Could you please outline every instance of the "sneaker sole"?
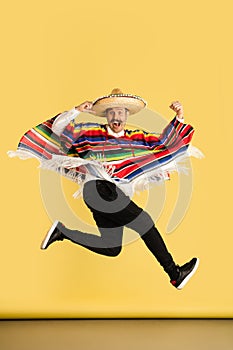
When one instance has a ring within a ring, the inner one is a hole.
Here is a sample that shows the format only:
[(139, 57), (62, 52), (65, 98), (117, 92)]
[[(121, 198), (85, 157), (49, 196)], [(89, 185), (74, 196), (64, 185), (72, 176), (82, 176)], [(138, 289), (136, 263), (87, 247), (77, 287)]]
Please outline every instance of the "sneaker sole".
[(46, 249), (47, 244), (51, 236), (59, 221), (57, 219), (53, 224), (48, 232), (45, 237), (41, 244), (41, 247), (40, 248), (44, 250), (45, 249)]
[(190, 272), (177, 288), (178, 290), (179, 288), (179, 290), (183, 288), (194, 274), (196, 271), (199, 265), (199, 261), (200, 261), (198, 257), (197, 260), (192, 271)]

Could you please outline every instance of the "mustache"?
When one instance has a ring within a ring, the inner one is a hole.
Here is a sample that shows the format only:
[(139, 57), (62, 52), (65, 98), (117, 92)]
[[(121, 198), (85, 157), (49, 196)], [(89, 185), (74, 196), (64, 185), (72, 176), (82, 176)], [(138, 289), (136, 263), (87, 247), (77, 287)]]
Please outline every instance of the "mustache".
[(118, 123), (122, 124), (123, 122), (123, 121), (117, 118), (112, 118), (110, 121), (110, 123)]

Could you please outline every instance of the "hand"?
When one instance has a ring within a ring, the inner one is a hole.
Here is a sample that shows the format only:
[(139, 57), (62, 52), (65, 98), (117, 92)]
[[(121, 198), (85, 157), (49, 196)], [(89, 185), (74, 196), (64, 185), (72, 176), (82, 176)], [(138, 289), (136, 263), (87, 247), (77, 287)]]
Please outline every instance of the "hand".
[(174, 103), (173, 101), (169, 107), (176, 113), (176, 114), (178, 118), (183, 119), (184, 117), (183, 107), (181, 103), (178, 101), (174, 101)]
[(83, 103), (78, 106), (77, 106), (74, 108), (81, 112), (84, 112), (92, 114), (96, 114), (97, 113), (93, 110), (92, 109), (93, 105), (92, 102), (88, 101), (87, 101)]

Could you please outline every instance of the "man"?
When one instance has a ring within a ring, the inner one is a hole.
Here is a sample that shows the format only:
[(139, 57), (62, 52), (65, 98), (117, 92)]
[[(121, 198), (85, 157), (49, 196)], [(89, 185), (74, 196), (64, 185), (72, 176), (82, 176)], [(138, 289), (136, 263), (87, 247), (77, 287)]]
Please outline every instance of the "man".
[[(107, 256), (117, 256), (122, 248), (123, 229), (125, 226), (136, 231), (170, 278), (171, 284), (178, 289), (182, 289), (196, 271), (200, 260), (196, 257), (182, 266), (176, 265), (153, 221), (149, 214), (135, 204), (130, 198), (134, 190), (153, 182), (163, 181), (169, 178), (169, 171), (174, 170), (174, 161), (193, 155), (189, 147), (194, 131), (190, 125), (184, 123), (182, 106), (177, 100), (169, 106), (177, 114), (159, 136), (142, 130), (130, 130), (125, 127), (128, 116), (133, 115), (146, 107), (146, 102), (139, 96), (123, 93), (118, 89), (114, 89), (111, 94), (100, 97), (93, 102), (87, 101), (67, 112), (61, 114), (28, 131), (21, 139), (16, 153), (10, 152), (10, 156), (17, 155), (22, 158), (29, 157), (36, 157), (41, 161), (42, 167), (57, 171), (77, 182), (83, 182), (83, 198), (85, 203), (90, 210), (100, 232), (100, 236), (69, 229), (59, 222), (55, 221), (42, 242), (41, 249), (46, 249), (56, 241), (68, 240), (93, 252)], [(76, 123), (76, 117), (83, 112), (107, 118), (107, 124), (91, 123)]]

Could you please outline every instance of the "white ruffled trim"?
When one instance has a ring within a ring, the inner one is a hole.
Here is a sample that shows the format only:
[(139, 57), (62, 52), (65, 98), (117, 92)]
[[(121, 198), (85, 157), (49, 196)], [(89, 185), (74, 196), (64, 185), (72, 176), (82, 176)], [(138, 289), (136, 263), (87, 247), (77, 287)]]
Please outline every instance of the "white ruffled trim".
[[(42, 159), (30, 152), (22, 150), (12, 151), (8, 151), (7, 153), (9, 157), (13, 157), (17, 156), (21, 159), (35, 158), (40, 161), (40, 167), (57, 172), (63, 176), (66, 177), (80, 185), (80, 189), (73, 194), (74, 199), (75, 198), (79, 197), (82, 193), (83, 186), (85, 182), (98, 178), (113, 182), (129, 196), (132, 197), (134, 193), (148, 189), (151, 184), (158, 184), (170, 178), (169, 173), (175, 172), (188, 174), (188, 168), (182, 163), (191, 156), (199, 159), (204, 157), (203, 153), (197, 148), (191, 145), (190, 145), (187, 151), (175, 159), (164, 165), (143, 174), (131, 181), (125, 179), (113, 178), (114, 168), (115, 170), (114, 164), (101, 162), (101, 158), (87, 160), (77, 157), (73, 157), (57, 155), (53, 155), (51, 159)], [(84, 165), (87, 173), (77, 172), (76, 168)]]
[(194, 146), (190, 144), (187, 150), (187, 154), (188, 156), (192, 156), (196, 158), (201, 159), (205, 157), (203, 153), (202, 154), (201, 150)]
[(41, 158), (39, 157), (38, 157), (34, 154), (29, 151), (23, 150), (17, 150), (15, 151), (8, 151), (7, 153), (10, 158), (17, 157), (18, 157), (23, 160), (31, 158), (35, 158), (39, 160), (40, 162)]

